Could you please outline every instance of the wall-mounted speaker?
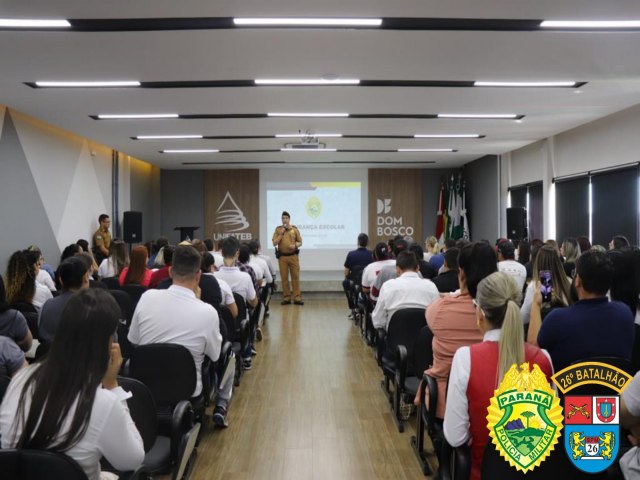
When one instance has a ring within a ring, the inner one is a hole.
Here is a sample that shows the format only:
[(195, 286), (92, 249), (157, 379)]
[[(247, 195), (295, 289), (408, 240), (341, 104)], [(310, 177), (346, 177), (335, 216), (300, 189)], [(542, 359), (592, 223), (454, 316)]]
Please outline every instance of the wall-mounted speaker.
[(123, 215), (123, 240), (127, 243), (142, 243), (142, 212), (136, 211), (125, 211)]
[(526, 208), (520, 207), (515, 207), (511, 208), (507, 208), (507, 237), (512, 240), (521, 240), (528, 237), (527, 218), (527, 212)]

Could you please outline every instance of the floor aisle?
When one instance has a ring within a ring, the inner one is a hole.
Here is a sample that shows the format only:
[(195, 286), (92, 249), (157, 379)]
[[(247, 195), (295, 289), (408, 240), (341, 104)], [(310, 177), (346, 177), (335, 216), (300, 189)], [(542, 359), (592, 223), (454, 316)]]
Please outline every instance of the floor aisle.
[(311, 299), (303, 307), (272, 305), (271, 314), (264, 328), (264, 340), (257, 344), (258, 356), (254, 361), (253, 369), (244, 375), (241, 386), (235, 391), (229, 417), (230, 427), (225, 430), (214, 430), (210, 421), (207, 426), (192, 477), (196, 480), (225, 479), (233, 480), (256, 479), (368, 479), (423, 479), (409, 442), (414, 427), (408, 425), (404, 433), (399, 434), (380, 386), (381, 374), (372, 356), (372, 350), (363, 343), (356, 327), (346, 317), (345, 301), (336, 299), (325, 300)]

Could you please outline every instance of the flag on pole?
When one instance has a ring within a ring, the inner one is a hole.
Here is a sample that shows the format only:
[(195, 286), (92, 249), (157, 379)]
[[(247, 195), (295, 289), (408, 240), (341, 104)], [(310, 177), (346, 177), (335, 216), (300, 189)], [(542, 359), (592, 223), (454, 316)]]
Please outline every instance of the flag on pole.
[(463, 238), (468, 241), (470, 240), (470, 234), (468, 222), (467, 218), (466, 201), (466, 182), (463, 182), (462, 187), (462, 208), (461, 212), (463, 229)]
[(443, 245), (445, 240), (445, 211), (444, 213), (445, 205), (445, 189), (444, 182), (441, 182), (439, 197), (437, 214), (436, 233), (436, 237), (439, 245)]
[(454, 238), (454, 228), (456, 224), (456, 211), (457, 207), (456, 203), (456, 196), (454, 178), (452, 174), (451, 181), (449, 186), (448, 199), (448, 207), (447, 211), (448, 217), (448, 226), (446, 238)]
[(463, 237), (462, 213), (463, 207), (462, 189), (461, 184), (461, 179), (459, 175), (457, 183), (455, 183), (455, 188), (454, 193), (455, 201), (453, 206), (454, 210), (453, 215), (454, 219), (452, 223), (452, 229), (451, 238), (457, 240)]

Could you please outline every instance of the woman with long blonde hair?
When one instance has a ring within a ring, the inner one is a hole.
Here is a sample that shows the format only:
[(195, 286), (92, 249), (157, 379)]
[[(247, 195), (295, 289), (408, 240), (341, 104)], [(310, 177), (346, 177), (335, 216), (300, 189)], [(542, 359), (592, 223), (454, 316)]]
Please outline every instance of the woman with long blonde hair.
[(458, 349), (454, 357), (451, 370), (444, 423), (444, 433), (447, 440), (453, 447), (461, 446), (471, 440), (471, 480), (479, 480), (484, 449), (489, 441), (489, 433), (487, 427), (487, 410), (490, 400), (505, 374), (514, 364), (518, 366), (527, 361), (532, 368), (536, 363), (549, 380), (554, 371), (548, 352), (525, 342), (519, 308), (520, 292), (514, 279), (506, 273), (496, 272), (483, 279), (479, 284), (474, 302), (478, 327), (483, 334), (483, 342)]
[(424, 259), (427, 263), (430, 258), (434, 255), (439, 253), (440, 249), (437, 238), (434, 236), (428, 236), (425, 241), (425, 246)]

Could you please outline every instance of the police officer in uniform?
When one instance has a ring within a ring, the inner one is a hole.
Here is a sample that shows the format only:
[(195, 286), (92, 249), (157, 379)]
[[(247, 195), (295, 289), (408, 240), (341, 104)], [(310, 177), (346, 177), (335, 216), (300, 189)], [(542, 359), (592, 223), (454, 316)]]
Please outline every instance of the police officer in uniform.
[(291, 274), (291, 280), (293, 292), (293, 303), (297, 305), (303, 305), (304, 303), (301, 299), (301, 294), (299, 280), (299, 274), (300, 270), (298, 254), (302, 241), (299, 230), (294, 226), (290, 224), (290, 214), (285, 211), (282, 214), (282, 225), (277, 227), (273, 235), (272, 242), (276, 250), (276, 255), (278, 259), (282, 282), (283, 294), (284, 299), (281, 304), (286, 305), (291, 303), (291, 290), (289, 284), (289, 271)]
[(99, 227), (93, 235), (93, 250), (96, 263), (99, 265), (103, 259), (108, 258), (109, 254), (109, 250), (111, 243), (111, 236), (109, 229), (111, 222), (110, 217), (106, 214), (101, 214), (99, 217)]

